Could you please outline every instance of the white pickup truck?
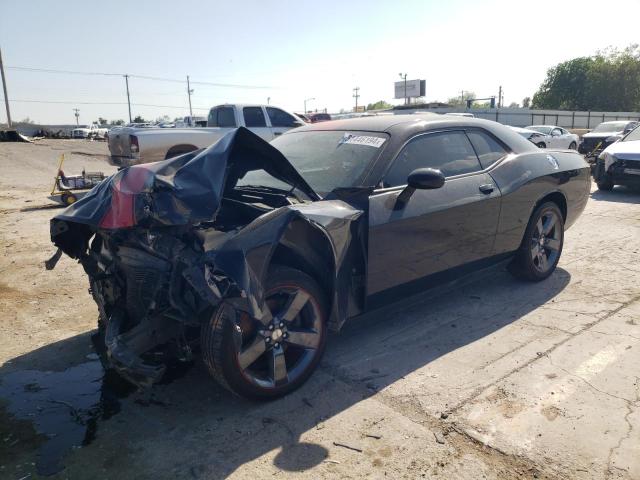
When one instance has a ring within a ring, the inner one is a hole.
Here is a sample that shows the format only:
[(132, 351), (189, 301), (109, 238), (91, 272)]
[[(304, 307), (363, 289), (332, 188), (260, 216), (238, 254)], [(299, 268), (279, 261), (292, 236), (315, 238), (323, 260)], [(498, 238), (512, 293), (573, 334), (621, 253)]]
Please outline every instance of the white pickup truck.
[(163, 160), (213, 144), (232, 129), (244, 126), (268, 141), (290, 129), (303, 125), (303, 121), (294, 115), (274, 106), (266, 105), (252, 105), (227, 104), (215, 106), (209, 112), (206, 128), (177, 128), (173, 129), (151, 128), (122, 128), (109, 134), (108, 139), (111, 163), (118, 166), (126, 166)]
[(86, 125), (78, 126), (71, 131), (71, 138), (104, 138), (108, 131), (108, 128), (101, 126), (97, 124), (92, 124), (90, 125)]

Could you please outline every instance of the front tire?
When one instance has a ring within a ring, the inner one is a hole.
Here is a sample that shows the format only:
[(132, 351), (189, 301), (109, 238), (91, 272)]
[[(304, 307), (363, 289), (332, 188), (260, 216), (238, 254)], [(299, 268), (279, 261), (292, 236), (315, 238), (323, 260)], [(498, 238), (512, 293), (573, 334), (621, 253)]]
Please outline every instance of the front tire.
[(509, 267), (509, 271), (516, 277), (524, 280), (537, 282), (545, 279), (551, 275), (557, 266), (562, 251), (564, 238), (564, 221), (562, 213), (555, 202), (545, 202), (534, 211), (527, 226), (521, 246)]
[(304, 272), (288, 267), (278, 265), (270, 269), (266, 283), (265, 296), (267, 306), (270, 311), (269, 319), (258, 320), (227, 305), (221, 305), (202, 326), (201, 339), (203, 360), (212, 376), (223, 386), (239, 396), (262, 400), (273, 399), (286, 395), (301, 386), (315, 370), (325, 350), (327, 334), (327, 303), (324, 293), (316, 281)]

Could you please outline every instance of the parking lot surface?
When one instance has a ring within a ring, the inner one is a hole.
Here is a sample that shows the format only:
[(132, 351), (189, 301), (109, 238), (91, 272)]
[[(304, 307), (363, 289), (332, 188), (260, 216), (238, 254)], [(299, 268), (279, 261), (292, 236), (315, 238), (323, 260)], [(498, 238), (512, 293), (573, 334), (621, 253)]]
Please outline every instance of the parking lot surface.
[(90, 343), (98, 315), (82, 267), (64, 255), (55, 271), (46, 271), (42, 263), (55, 251), (49, 240), (49, 219), (58, 211), (47, 200), (60, 152), (68, 152), (65, 170), (69, 175), (85, 170), (115, 171), (105, 162), (106, 146), (99, 142), (50, 140), (34, 144), (0, 144), (0, 370), (0, 478), (37, 478), (41, 473), (57, 478), (364, 478), (513, 478), (640, 479), (640, 193), (618, 187), (612, 192), (593, 191), (584, 214), (567, 233), (558, 271), (541, 284), (518, 283), (503, 269), (493, 269), (348, 322), (341, 333), (332, 337), (321, 367), (304, 387), (282, 400), (256, 404), (234, 397), (216, 385), (197, 361), (192, 366), (176, 365), (167, 381), (146, 392), (133, 391), (102, 370)]

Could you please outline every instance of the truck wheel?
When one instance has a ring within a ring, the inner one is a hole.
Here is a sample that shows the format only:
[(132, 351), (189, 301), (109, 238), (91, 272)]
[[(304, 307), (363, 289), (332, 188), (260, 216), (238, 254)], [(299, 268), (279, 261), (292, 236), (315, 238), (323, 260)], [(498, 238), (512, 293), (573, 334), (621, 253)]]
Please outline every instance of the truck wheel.
[(563, 215), (555, 202), (545, 202), (536, 209), (530, 219), (520, 248), (508, 268), (511, 273), (518, 278), (529, 281), (542, 281), (552, 274), (556, 267), (562, 251), (564, 236), (564, 224)]
[(300, 387), (316, 368), (325, 349), (327, 333), (327, 302), (324, 294), (317, 282), (304, 272), (288, 267), (278, 265), (269, 270), (265, 291), (265, 299), (272, 318), (260, 321), (227, 305), (221, 305), (202, 326), (201, 341), (203, 360), (212, 376), (223, 386), (238, 395), (249, 398), (265, 400), (281, 397)]

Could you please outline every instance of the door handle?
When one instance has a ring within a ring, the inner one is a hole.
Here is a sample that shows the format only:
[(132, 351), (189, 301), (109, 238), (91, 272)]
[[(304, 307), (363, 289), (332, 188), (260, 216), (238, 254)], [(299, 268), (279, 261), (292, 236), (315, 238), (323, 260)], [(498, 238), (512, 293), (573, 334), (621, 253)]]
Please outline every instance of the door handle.
[(485, 194), (489, 194), (493, 192), (495, 188), (493, 184), (483, 184), (485, 185), (481, 185), (479, 188), (480, 191)]

